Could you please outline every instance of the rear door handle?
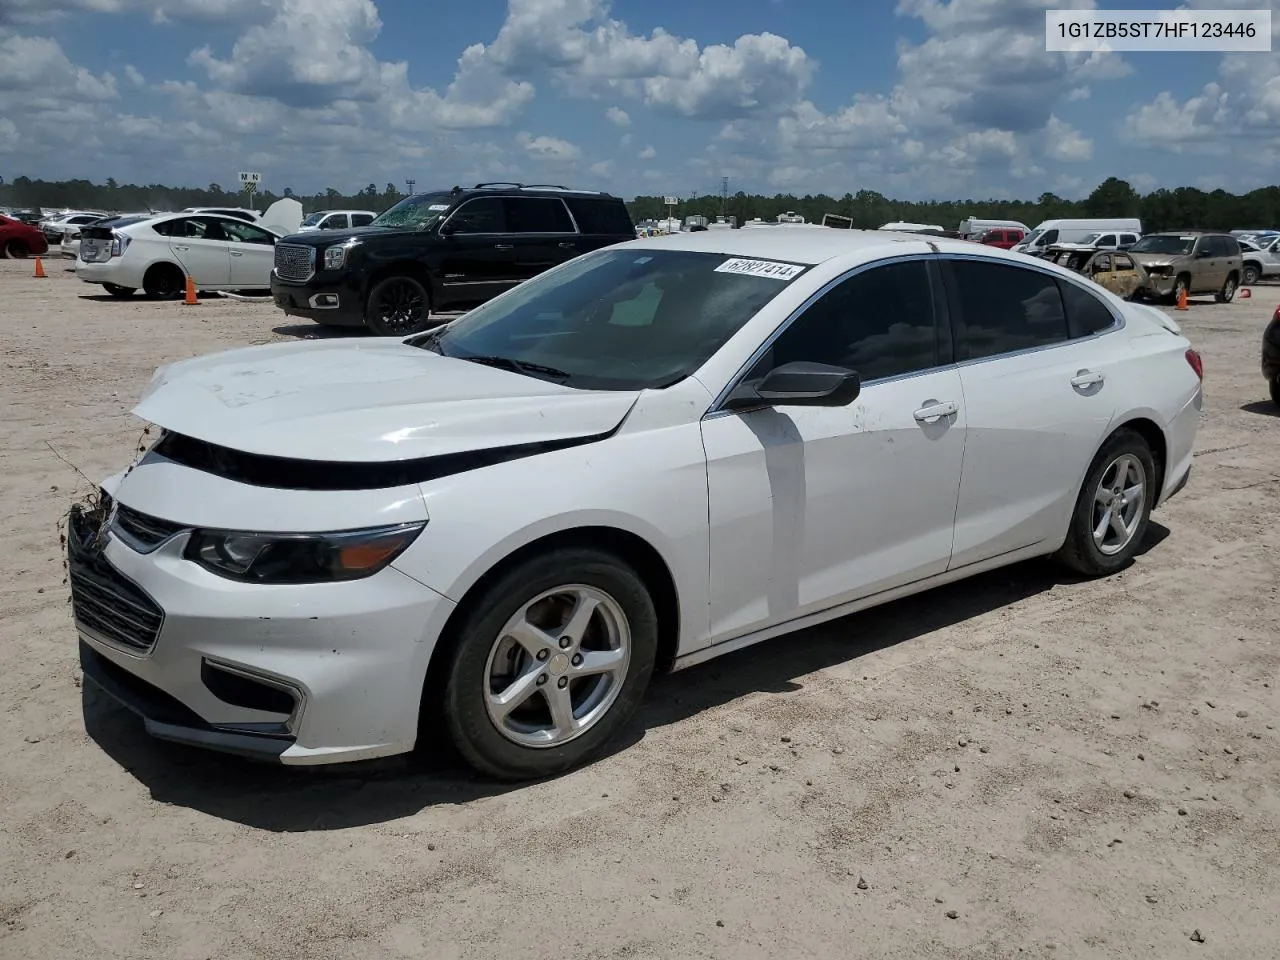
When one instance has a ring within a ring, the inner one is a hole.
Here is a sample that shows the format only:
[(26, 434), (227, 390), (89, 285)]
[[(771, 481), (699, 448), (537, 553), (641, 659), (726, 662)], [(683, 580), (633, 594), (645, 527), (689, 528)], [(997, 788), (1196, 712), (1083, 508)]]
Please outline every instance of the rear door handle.
[(922, 423), (929, 423), (934, 422), (944, 417), (955, 415), (958, 411), (958, 406), (956, 402), (950, 401), (942, 402), (930, 401), (923, 407), (915, 411), (913, 415), (915, 420)]
[(508, 250), (513, 249), (513, 245), (509, 244), (495, 244), (495, 249), (502, 250)]
[(1105, 376), (1100, 372), (1084, 370), (1080, 370), (1071, 380), (1071, 385), (1075, 388), (1084, 388), (1098, 384), (1102, 384), (1105, 380)]
[(234, 257), (239, 257), (243, 256), (243, 253), (238, 251), (231, 251), (230, 255)]
[(576, 244), (572, 242), (561, 242), (557, 245), (563, 249), (576, 249)]

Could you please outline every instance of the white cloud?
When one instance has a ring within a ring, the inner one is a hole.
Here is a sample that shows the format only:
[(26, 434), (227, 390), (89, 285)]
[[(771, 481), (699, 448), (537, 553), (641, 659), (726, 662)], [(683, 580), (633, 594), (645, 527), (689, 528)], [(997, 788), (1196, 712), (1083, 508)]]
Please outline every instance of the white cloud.
[(0, 118), (0, 153), (10, 153), (15, 151), (19, 143), (20, 139), (18, 130), (15, 124), (10, 120), (6, 118)]
[(640, 151), (638, 155), (639, 159), (647, 161), (657, 157), (657, 151), (652, 145), (648, 145)]
[(1045, 154), (1051, 158), (1063, 162), (1081, 162), (1091, 159), (1093, 152), (1093, 142), (1070, 125), (1055, 116), (1051, 116), (1045, 128)]
[(135, 87), (142, 87), (146, 85), (145, 77), (131, 64), (126, 64), (123, 71), (127, 80)]
[(548, 136), (535, 136), (527, 132), (522, 132), (516, 135), (515, 141), (529, 154), (540, 159), (561, 162), (576, 160), (582, 155), (579, 147), (565, 140)]
[(607, 120), (616, 126), (624, 128), (629, 127), (631, 123), (631, 119), (628, 113), (624, 110), (616, 106), (610, 106), (606, 111), (605, 115)]

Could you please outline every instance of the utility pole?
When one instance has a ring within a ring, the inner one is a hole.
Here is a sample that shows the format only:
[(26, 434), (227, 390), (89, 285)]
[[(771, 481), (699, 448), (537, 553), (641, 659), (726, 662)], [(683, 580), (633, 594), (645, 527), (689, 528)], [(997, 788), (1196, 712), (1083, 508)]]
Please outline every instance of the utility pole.
[(413, 195), (414, 191), (414, 187), (416, 183), (416, 179), (406, 179), (405, 182), (407, 186), (409, 195)]
[(723, 218), (727, 216), (727, 210), (728, 188), (729, 179), (726, 175), (721, 177), (721, 207), (720, 216)]

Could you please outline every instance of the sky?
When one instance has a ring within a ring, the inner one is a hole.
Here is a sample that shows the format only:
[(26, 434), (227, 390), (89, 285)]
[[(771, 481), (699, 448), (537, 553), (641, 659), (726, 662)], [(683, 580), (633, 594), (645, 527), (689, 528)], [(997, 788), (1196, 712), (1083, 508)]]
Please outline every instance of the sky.
[[(490, 179), (556, 183), (622, 194), (717, 194), (725, 176), (731, 192), (841, 195), (867, 188), (900, 199), (1035, 198), (1045, 191), (1076, 199), (1110, 175), (1126, 179), (1141, 191), (1187, 185), (1240, 192), (1280, 181), (1280, 42), (1272, 53), (1045, 53), (1044, 12), (1047, 8), (1170, 9), (1167, 0), (583, 0), (0, 0), (0, 176), (232, 187), (240, 170), (261, 171), (264, 189), (312, 193), (332, 186), (343, 192), (415, 178), (419, 190)], [(1275, 6), (1280, 0), (1192, 0), (1182, 6), (1225, 9)]]

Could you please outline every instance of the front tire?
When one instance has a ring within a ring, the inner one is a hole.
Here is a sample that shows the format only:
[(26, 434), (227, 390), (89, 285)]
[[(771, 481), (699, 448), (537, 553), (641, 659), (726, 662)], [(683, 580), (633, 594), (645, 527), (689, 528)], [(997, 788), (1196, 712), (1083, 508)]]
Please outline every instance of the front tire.
[(526, 560), (500, 577), (469, 608), (450, 645), (443, 698), (444, 720), (454, 745), (469, 764), (486, 775), (510, 782), (560, 774), (596, 755), (632, 716), (653, 673), (658, 645), (657, 617), (653, 601), (642, 579), (628, 564), (610, 553), (588, 548), (563, 548)]
[(414, 278), (402, 274), (385, 278), (376, 284), (369, 294), (366, 306), (366, 325), (375, 335), (405, 337), (425, 330), (430, 324), (430, 298), (425, 286)]
[(1230, 303), (1234, 299), (1237, 288), (1237, 281), (1235, 275), (1231, 274), (1225, 281), (1223, 287), (1216, 298), (1219, 303)]
[(1108, 438), (1092, 463), (1079, 493), (1066, 540), (1057, 558), (1073, 571), (1088, 577), (1106, 576), (1121, 570), (1130, 563), (1145, 535), (1151, 511), (1157, 496), (1155, 463), (1149, 444), (1139, 433), (1122, 428)]
[(1190, 293), (1190, 277), (1183, 273), (1176, 278), (1175, 283), (1169, 302), (1176, 305), (1180, 300), (1184, 291), (1189, 297)]

